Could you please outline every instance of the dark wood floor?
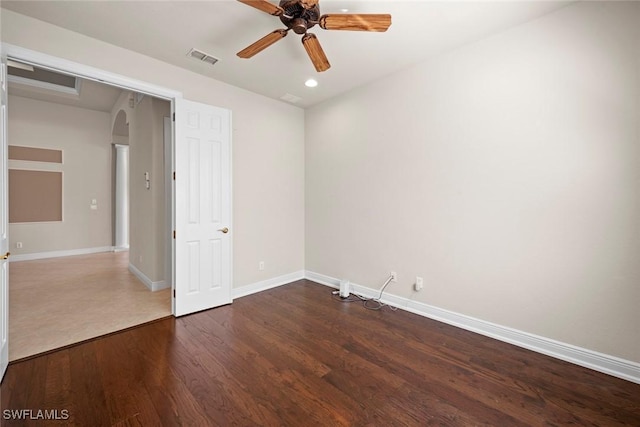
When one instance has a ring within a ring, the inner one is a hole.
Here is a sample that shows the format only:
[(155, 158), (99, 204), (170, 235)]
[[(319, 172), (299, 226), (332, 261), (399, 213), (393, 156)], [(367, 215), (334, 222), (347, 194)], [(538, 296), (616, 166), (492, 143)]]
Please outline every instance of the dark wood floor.
[[(1, 387), (2, 425), (154, 426), (158, 425), (219, 426), (312, 426), (473, 425), (512, 426), (559, 425), (640, 426), (640, 386), (399, 310), (368, 311), (359, 304), (346, 304), (332, 300), (330, 289), (305, 280), (237, 300), (231, 305), (176, 319), (170, 318), (10, 365)], [(55, 410), (60, 418), (68, 411), (68, 421), (5, 421), (6, 410)]]

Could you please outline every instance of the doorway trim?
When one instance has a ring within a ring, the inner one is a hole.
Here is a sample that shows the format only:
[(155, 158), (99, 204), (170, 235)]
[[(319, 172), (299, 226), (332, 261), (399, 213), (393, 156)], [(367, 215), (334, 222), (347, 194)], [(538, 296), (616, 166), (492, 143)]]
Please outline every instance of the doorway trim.
[[(2, 42), (1, 49), (3, 55), (11, 59), (53, 71), (76, 75), (81, 78), (105, 84), (116, 86), (125, 90), (129, 90), (169, 101), (171, 106), (171, 114), (175, 117), (175, 100), (183, 97), (182, 92), (177, 91), (118, 74), (28, 49)], [(166, 267), (170, 272), (169, 282), (175, 290), (175, 250), (174, 241), (170, 230), (166, 230), (165, 243), (167, 248), (171, 248), (171, 265)], [(175, 226), (175, 195), (173, 187), (170, 191), (171, 199), (170, 203), (166, 203), (167, 209), (166, 216), (171, 221), (169, 225), (172, 230)], [(175, 171), (175, 128), (171, 133), (171, 143), (169, 149), (165, 148), (165, 153), (170, 155), (170, 168)], [(175, 299), (171, 297), (171, 312), (175, 317)]]
[(36, 66), (54, 71), (73, 74), (84, 79), (109, 84), (141, 93), (171, 101), (176, 98), (182, 98), (182, 93), (177, 91), (100, 69), (39, 52), (2, 42), (2, 52), (6, 55), (8, 59), (13, 59)]
[[(173, 123), (169, 117), (163, 117), (163, 124), (164, 158), (170, 158), (171, 162), (165, 161), (164, 171), (165, 195), (165, 222), (167, 230), (175, 230), (175, 221), (174, 217), (175, 213), (175, 199), (174, 195), (175, 189), (173, 176), (174, 166), (173, 141), (175, 137), (173, 130)], [(173, 294), (175, 291), (174, 281), (175, 261), (175, 245), (174, 247), (175, 240), (169, 237), (167, 242), (165, 242), (165, 252), (164, 256), (165, 262), (165, 284), (172, 289)], [(175, 317), (176, 311), (175, 297), (171, 297), (171, 312)], [(172, 112), (173, 110), (173, 101), (172, 103)]]

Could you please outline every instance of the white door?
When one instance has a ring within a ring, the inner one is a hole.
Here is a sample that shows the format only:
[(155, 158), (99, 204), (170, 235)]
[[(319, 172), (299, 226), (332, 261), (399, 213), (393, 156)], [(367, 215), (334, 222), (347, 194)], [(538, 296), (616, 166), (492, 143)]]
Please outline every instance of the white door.
[(8, 235), (7, 224), (8, 220), (7, 187), (7, 112), (7, 74), (6, 57), (3, 56), (0, 67), (0, 169), (0, 381), (1, 381), (8, 365), (8, 270)]
[(175, 242), (175, 315), (179, 316), (231, 303), (231, 181), (231, 111), (181, 99), (176, 99), (175, 106)]

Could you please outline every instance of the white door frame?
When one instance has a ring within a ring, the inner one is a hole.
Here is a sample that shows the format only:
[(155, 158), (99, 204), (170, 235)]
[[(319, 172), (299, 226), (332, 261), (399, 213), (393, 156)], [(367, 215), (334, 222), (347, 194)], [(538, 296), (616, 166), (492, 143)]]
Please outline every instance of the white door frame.
[(7, 102), (8, 94), (6, 57), (1, 48), (0, 50), (0, 159), (0, 234), (0, 346), (0, 382), (1, 382), (8, 366), (9, 360), (9, 352), (8, 327), (9, 315), (8, 311), (9, 307), (8, 302), (9, 297), (8, 290), (8, 258), (9, 254), (8, 247), (8, 211), (7, 207), (8, 199), (8, 182), (7, 124), (8, 120), (7, 109)]
[[(174, 150), (173, 143), (175, 135), (173, 131), (172, 121), (170, 117), (163, 117), (163, 136), (164, 164), (165, 202), (165, 223), (167, 231), (175, 229), (175, 222), (174, 181), (172, 177), (174, 169)], [(175, 241), (170, 235), (165, 242), (165, 252), (164, 256), (165, 260), (165, 284), (175, 292), (174, 279), (175, 264), (174, 259)], [(171, 297), (171, 312), (175, 317), (175, 297)], [(174, 103), (172, 101), (172, 112)]]
[[(175, 100), (182, 97), (182, 93), (177, 91), (120, 75), (89, 66), (2, 42), (1, 50), (6, 57), (36, 66), (54, 71), (70, 73), (84, 79), (117, 86), (123, 89), (146, 94), (158, 98), (164, 99), (170, 102), (172, 117), (175, 113)], [(174, 266), (175, 256), (174, 240), (169, 230), (167, 230), (165, 243), (171, 250), (171, 256), (172, 262), (170, 283), (175, 286), (174, 278), (175, 274)], [(166, 205), (170, 212), (166, 212), (167, 217), (171, 218), (171, 228), (175, 228), (175, 196), (172, 188), (171, 195), (171, 203)], [(174, 160), (175, 146), (175, 133), (173, 132), (171, 138), (171, 146), (167, 153), (171, 155), (171, 169), (175, 170)], [(172, 297), (171, 310), (175, 316), (175, 301)]]
[(176, 98), (182, 98), (182, 93), (178, 91), (159, 86), (118, 74), (106, 71), (93, 67), (56, 57), (3, 42), (2, 45), (2, 51), (8, 58), (35, 65), (39, 67), (73, 74), (85, 79), (117, 86), (126, 89), (171, 101)]

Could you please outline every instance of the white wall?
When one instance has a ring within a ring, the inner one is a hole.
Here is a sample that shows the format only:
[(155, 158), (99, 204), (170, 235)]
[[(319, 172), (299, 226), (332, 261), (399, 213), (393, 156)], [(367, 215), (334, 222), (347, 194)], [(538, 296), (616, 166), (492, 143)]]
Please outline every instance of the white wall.
[[(640, 45), (640, 4), (628, 2), (580, 2), (550, 15), (418, 65), (310, 109), (306, 115), (306, 269), (377, 289), (393, 269), (399, 273), (399, 282), (388, 287), (388, 292), (463, 314), (640, 363), (640, 309)], [(426, 278), (423, 292), (414, 294), (411, 286), (416, 275)]]
[[(165, 228), (164, 150), (163, 127), (163, 118), (170, 116), (170, 105), (167, 101), (146, 96), (135, 107), (131, 113), (130, 124), (129, 147), (130, 175), (129, 173), (130, 217), (130, 263), (143, 273), (153, 282), (164, 280), (164, 258), (165, 242), (168, 232)], [(149, 172), (150, 188), (146, 188), (145, 172)]]
[[(233, 228), (234, 286), (242, 286), (304, 269), (304, 112), (299, 108), (255, 94), (153, 59), (7, 10), (2, 10), (2, 41), (8, 43), (113, 72), (182, 92), (187, 99), (230, 109), (233, 113)], [(258, 271), (258, 263), (265, 260), (265, 271)]]
[[(106, 113), (13, 96), (9, 96), (9, 115), (8, 141), (11, 145), (56, 149), (63, 150), (63, 165), (54, 165), (37, 162), (9, 161), (9, 167), (48, 170), (61, 170), (63, 174), (63, 222), (10, 224), (9, 232), (12, 254), (18, 255), (44, 252), (106, 247), (111, 246), (112, 199), (111, 194), (111, 146), (110, 115)], [(98, 210), (90, 210), (91, 199), (97, 199)], [(23, 249), (16, 248), (15, 242), (23, 242)]]

